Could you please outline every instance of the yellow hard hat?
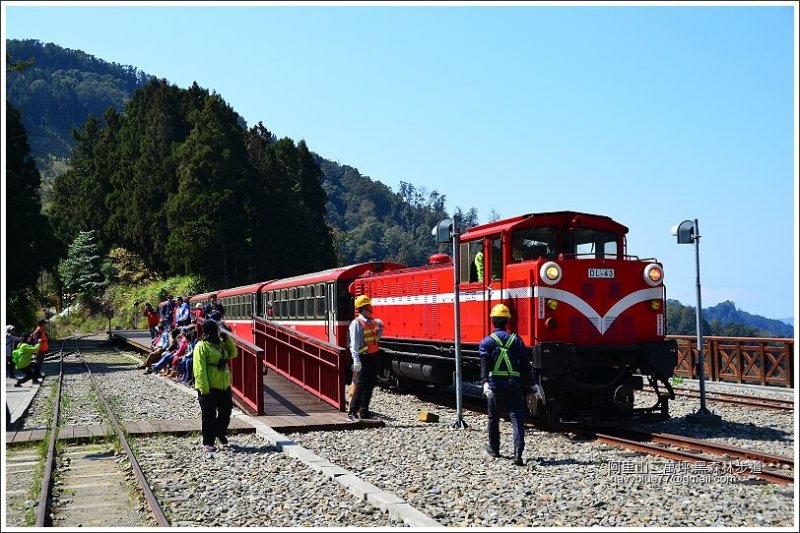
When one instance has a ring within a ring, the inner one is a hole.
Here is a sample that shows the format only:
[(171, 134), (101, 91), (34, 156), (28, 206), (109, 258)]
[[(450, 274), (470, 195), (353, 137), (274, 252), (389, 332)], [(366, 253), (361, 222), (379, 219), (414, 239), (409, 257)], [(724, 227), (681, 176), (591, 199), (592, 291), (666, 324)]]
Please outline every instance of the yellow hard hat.
[(510, 312), (507, 306), (503, 304), (497, 304), (491, 309), (490, 317), (497, 318), (510, 318), (511, 316)]
[(368, 305), (372, 305), (371, 299), (366, 295), (361, 295), (356, 298), (355, 303), (355, 308), (358, 309), (364, 306)]

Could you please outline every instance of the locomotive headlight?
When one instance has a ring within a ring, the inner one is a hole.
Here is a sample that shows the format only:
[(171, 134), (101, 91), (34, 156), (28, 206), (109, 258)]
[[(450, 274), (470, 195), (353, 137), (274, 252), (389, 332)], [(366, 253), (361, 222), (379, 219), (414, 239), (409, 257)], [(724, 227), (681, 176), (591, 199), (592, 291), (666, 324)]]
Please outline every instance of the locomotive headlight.
[(547, 301), (547, 305), (549, 309), (554, 311), (557, 309), (558, 305), (558, 301), (554, 299), (551, 299)]
[(543, 281), (549, 285), (553, 285), (557, 283), (561, 280), (562, 274), (562, 270), (560, 266), (554, 262), (550, 261), (543, 264), (540, 269), (540, 276)]
[(650, 302), (650, 306), (653, 311), (657, 311), (661, 309), (661, 301), (657, 300), (653, 300)]
[(646, 266), (643, 273), (643, 277), (645, 282), (652, 286), (657, 286), (662, 283), (663, 279), (663, 271), (660, 265), (655, 263), (651, 263)]

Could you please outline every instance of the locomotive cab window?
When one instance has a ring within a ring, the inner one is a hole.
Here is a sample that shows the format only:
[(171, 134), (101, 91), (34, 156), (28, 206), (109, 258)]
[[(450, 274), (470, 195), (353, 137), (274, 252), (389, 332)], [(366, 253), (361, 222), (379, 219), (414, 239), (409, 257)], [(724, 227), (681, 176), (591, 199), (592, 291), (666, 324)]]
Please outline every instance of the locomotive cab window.
[(617, 258), (619, 253), (617, 244), (618, 240), (618, 234), (608, 231), (582, 228), (574, 230), (574, 252), (577, 259), (608, 258)]
[(518, 262), (522, 261), (542, 259), (555, 259), (557, 255), (557, 251), (558, 234), (557, 229), (553, 227), (533, 227), (514, 231), (512, 234), (512, 261)]
[(484, 269), (483, 240), (473, 242), (461, 243), (459, 250), (460, 271), (459, 275), (461, 283), (469, 283), (482, 282), (484, 277)]

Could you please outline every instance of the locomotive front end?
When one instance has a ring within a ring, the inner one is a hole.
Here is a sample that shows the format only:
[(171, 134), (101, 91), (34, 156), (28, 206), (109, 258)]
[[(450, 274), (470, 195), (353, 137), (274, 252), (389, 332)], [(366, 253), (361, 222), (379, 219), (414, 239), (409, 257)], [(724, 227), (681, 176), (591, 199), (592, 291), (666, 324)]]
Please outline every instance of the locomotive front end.
[[(647, 414), (668, 415), (668, 400), (675, 397), (668, 382), (677, 361), (677, 349), (674, 341), (665, 340), (665, 290), (663, 284), (663, 268), (659, 263), (614, 255), (583, 257), (576, 255), (543, 262), (534, 274), (532, 312), (534, 336), (533, 357), (534, 379), (544, 393), (545, 401), (532, 406), (535, 416), (548, 425), (569, 422), (616, 422)], [(645, 379), (656, 394), (653, 406), (636, 408), (634, 394), (644, 389)]]

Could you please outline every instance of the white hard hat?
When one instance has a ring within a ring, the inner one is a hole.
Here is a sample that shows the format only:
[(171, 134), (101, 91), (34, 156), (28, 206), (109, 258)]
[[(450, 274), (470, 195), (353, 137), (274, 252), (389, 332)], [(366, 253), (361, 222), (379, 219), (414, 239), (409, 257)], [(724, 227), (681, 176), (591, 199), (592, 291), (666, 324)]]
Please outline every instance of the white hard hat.
[(7, 325), (6, 328), (6, 332), (8, 333), (12, 332), (15, 328), (13, 325)]

